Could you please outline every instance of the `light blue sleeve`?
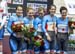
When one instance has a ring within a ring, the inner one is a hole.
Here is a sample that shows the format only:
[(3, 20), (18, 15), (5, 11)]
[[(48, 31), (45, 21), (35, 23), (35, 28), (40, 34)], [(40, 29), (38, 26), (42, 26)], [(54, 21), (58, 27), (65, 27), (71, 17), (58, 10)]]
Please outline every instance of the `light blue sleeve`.
[(47, 32), (45, 26), (46, 28), (46, 24), (47, 20), (46, 16), (44, 16), (42, 24), (42, 28), (43, 32), (47, 33), (45, 32)]
[(13, 32), (11, 29), (12, 22), (13, 18), (11, 16), (9, 20), (8, 19), (7, 27), (7, 31), (12, 34)]
[(35, 19), (33, 25), (34, 23), (34, 27), (37, 31), (38, 25), (38, 21), (39, 20)]
[(24, 18), (24, 24), (27, 24), (28, 22), (28, 20), (25, 16)]
[(56, 28), (58, 24), (58, 19), (59, 19), (57, 16), (56, 21)]
[(37, 34), (38, 23), (36, 22), (39, 20), (35, 19), (33, 23), (34, 27), (35, 31), (36, 30), (34, 34), (35, 37)]

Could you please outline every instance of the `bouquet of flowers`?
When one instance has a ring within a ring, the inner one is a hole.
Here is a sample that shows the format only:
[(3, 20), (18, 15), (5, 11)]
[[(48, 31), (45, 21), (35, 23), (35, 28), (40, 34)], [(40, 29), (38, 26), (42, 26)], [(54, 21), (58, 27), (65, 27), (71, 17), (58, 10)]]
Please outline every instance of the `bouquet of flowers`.
[(22, 30), (22, 31), (26, 38), (27, 37), (29, 38), (34, 37), (35, 28), (34, 30), (34, 28), (29, 26), (30, 27), (26, 26), (23, 26), (21, 30)]
[(68, 27), (69, 25), (69, 35), (72, 34), (74, 34), (75, 32), (75, 18), (69, 18)]
[(22, 32), (22, 28), (24, 25), (24, 23), (12, 23), (11, 30), (12, 28), (13, 32)]
[(26, 26), (26, 25), (22, 27), (22, 32), (24, 35), (23, 41), (24, 39), (27, 40), (28, 45), (33, 45), (34, 42), (32, 41), (32, 37), (34, 37), (34, 33), (36, 30), (30, 25)]
[(69, 46), (73, 48), (75, 48), (75, 40), (69, 40)]
[(24, 37), (26, 37), (31, 41), (28, 41), (28, 44), (31, 45), (32, 44), (38, 47), (41, 46), (45, 45), (44, 44), (44, 43), (43, 39), (38, 36), (34, 36), (34, 34), (36, 30), (31, 26), (23, 26), (22, 29), (22, 31), (24, 35)]
[(45, 45), (44, 44), (44, 40), (38, 36), (36, 36), (32, 38), (32, 42), (33, 41), (35, 46), (38, 47)]
[(69, 40), (69, 44), (75, 44), (75, 40)]
[(69, 28), (75, 28), (75, 18), (69, 18), (69, 24), (68, 22)]

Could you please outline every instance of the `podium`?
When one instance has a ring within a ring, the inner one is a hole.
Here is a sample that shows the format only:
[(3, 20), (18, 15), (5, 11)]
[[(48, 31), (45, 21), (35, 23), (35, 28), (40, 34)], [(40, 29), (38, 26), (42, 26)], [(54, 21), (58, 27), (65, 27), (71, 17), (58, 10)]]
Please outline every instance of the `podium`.
[(11, 54), (11, 52), (9, 44), (9, 36), (4, 36), (3, 43), (3, 54)]

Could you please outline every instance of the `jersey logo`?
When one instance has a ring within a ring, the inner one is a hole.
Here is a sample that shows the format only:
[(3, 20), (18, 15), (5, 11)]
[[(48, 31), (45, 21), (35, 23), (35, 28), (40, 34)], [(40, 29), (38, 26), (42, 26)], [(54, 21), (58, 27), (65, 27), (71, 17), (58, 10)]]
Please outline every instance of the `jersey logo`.
[(40, 24), (38, 24), (38, 28), (37, 31), (42, 31), (42, 25)]
[(54, 31), (56, 23), (54, 22), (47, 22), (46, 26), (46, 30), (49, 31)]

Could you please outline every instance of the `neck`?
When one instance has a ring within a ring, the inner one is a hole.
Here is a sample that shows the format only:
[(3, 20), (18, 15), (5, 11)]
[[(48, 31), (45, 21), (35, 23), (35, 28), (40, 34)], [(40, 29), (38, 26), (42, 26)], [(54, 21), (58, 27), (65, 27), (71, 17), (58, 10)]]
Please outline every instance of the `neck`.
[(31, 17), (28, 16), (29, 21), (30, 20), (34, 19), (35, 18)]
[(52, 17), (55, 15), (50, 15)]
[(17, 17), (22, 17), (18, 15), (17, 15)]
[(23, 15), (21, 15), (15, 14), (19, 17)]
[(64, 19), (66, 19), (66, 17), (61, 17)]
[(21, 16), (16, 15), (19, 17)]
[(39, 16), (40, 19), (44, 18), (42, 17), (44, 16)]
[(62, 16), (62, 20), (66, 19), (66, 16), (64, 19)]

